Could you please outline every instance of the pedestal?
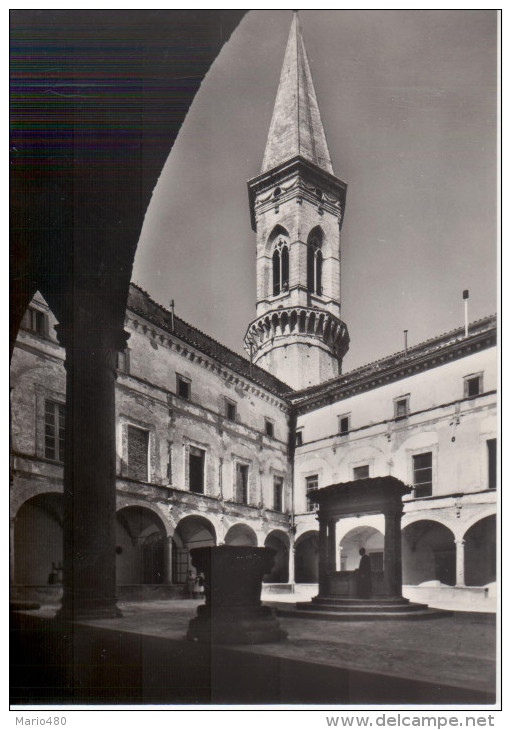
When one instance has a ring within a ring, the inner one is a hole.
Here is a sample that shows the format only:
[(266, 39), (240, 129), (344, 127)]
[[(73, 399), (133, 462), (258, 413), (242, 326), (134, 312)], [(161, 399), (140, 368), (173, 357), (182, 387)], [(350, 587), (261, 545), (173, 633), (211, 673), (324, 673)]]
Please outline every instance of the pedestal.
[(262, 606), (260, 598), (263, 576), (271, 571), (275, 552), (267, 548), (223, 545), (216, 547), (198, 548), (191, 550), (192, 562), (198, 573), (204, 572), (206, 604), (198, 607), (197, 617), (190, 621), (187, 636), (188, 640), (205, 642), (215, 644), (248, 644), (278, 642), (288, 635), (281, 629), (272, 609)]

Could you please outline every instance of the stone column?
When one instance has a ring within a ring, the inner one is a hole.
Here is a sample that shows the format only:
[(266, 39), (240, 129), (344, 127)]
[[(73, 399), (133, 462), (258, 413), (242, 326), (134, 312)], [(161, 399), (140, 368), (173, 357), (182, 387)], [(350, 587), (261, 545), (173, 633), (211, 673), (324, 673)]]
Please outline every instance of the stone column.
[(63, 595), (60, 617), (68, 619), (81, 619), (119, 616), (120, 612), (116, 605), (115, 558), (116, 475), (115, 470), (116, 451), (115, 440), (115, 384), (117, 351), (125, 348), (127, 336), (123, 330), (117, 331), (100, 322), (88, 321), (86, 326), (80, 326), (81, 311), (77, 314), (75, 328), (58, 328), (59, 339), (66, 349), (66, 431), (64, 473), (64, 501), (63, 556), (64, 560)]
[(295, 580), (295, 544), (293, 539), (290, 543), (289, 554), (288, 568), (289, 572), (288, 577), (288, 582), (294, 586)]
[(336, 541), (336, 528), (337, 520), (330, 520), (328, 523), (328, 573), (335, 572), (336, 568), (336, 554), (337, 550)]
[(328, 546), (327, 523), (320, 519), (319, 530), (319, 569), (318, 573), (319, 583), (319, 595), (323, 595), (326, 594), (327, 588), (328, 557)]
[(401, 544), (401, 527), (402, 507), (398, 507), (385, 513), (384, 560), (384, 583), (386, 595), (397, 598), (402, 598), (402, 567)]
[(456, 587), (465, 587), (465, 560), (464, 553), (465, 539), (455, 540), (456, 552)]

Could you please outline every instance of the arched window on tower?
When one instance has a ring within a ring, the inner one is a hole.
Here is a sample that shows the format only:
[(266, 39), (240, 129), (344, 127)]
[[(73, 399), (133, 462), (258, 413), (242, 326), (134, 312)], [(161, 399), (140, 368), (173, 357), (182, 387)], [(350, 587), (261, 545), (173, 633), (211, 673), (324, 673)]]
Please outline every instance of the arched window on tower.
[(275, 249), (272, 257), (273, 273), (273, 294), (274, 296), (289, 290), (289, 250), (286, 241), (281, 238), (279, 238), (275, 246)]
[(322, 277), (323, 255), (321, 249), (321, 238), (315, 234), (309, 237), (307, 248), (307, 288), (309, 292), (318, 295), (323, 294), (322, 285)]

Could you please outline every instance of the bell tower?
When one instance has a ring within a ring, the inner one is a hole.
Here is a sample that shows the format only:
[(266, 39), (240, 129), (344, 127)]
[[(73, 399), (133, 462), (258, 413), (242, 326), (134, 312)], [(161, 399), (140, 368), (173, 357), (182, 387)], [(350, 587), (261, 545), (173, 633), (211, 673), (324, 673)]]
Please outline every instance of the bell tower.
[(347, 185), (334, 175), (298, 19), (298, 13), (294, 12), (264, 156), (261, 173), (248, 182), (252, 229), (256, 232), (257, 280), (256, 319), (251, 322), (245, 336), (245, 346), (252, 354), (253, 361), (297, 390), (336, 377), (341, 371), (342, 359), (348, 350), (349, 338), (346, 326), (340, 319), (340, 239)]

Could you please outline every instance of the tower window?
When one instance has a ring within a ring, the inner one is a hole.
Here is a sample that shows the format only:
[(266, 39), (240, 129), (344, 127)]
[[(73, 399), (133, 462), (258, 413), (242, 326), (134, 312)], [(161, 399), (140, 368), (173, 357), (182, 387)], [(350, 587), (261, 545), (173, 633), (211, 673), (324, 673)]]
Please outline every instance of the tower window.
[(277, 243), (272, 257), (273, 275), (273, 295), (275, 296), (283, 292), (288, 291), (289, 287), (289, 250), (287, 244), (282, 238)]
[(308, 244), (307, 249), (307, 288), (309, 292), (318, 295), (322, 295), (322, 271), (323, 257), (321, 249), (321, 242), (318, 237), (313, 237)]
[(317, 474), (306, 477), (305, 481), (306, 491), (307, 507), (307, 511), (312, 512), (318, 510), (318, 504), (313, 501), (314, 496), (314, 492), (318, 489), (318, 475)]
[(432, 496), (432, 452), (425, 452), (427, 453), (418, 454), (413, 456), (413, 480), (415, 491), (414, 495), (416, 498)]
[(478, 373), (478, 374), (467, 376), (464, 380), (464, 397), (475, 397), (483, 392), (482, 378), (482, 374)]
[(283, 478), (279, 476), (275, 476), (273, 486), (273, 508), (275, 511), (282, 512), (283, 510)]
[(239, 463), (236, 463), (236, 501), (243, 504), (248, 504), (248, 465)]
[(130, 478), (145, 482), (148, 482), (148, 461), (149, 439), (149, 432), (134, 426), (128, 426), (127, 433), (127, 449), (128, 475)]
[(205, 451), (196, 447), (190, 446), (189, 449), (189, 488), (191, 492), (202, 494), (204, 493), (204, 473)]
[(189, 400), (191, 392), (191, 380), (180, 375), (176, 373), (177, 385), (177, 394), (182, 398)]
[(48, 326), (48, 319), (45, 313), (31, 306), (29, 306), (26, 311), (21, 323), (21, 327), (26, 330), (42, 337), (46, 337)]
[(45, 405), (45, 458), (61, 462), (64, 462), (65, 426), (65, 405), (51, 400), (46, 400)]

